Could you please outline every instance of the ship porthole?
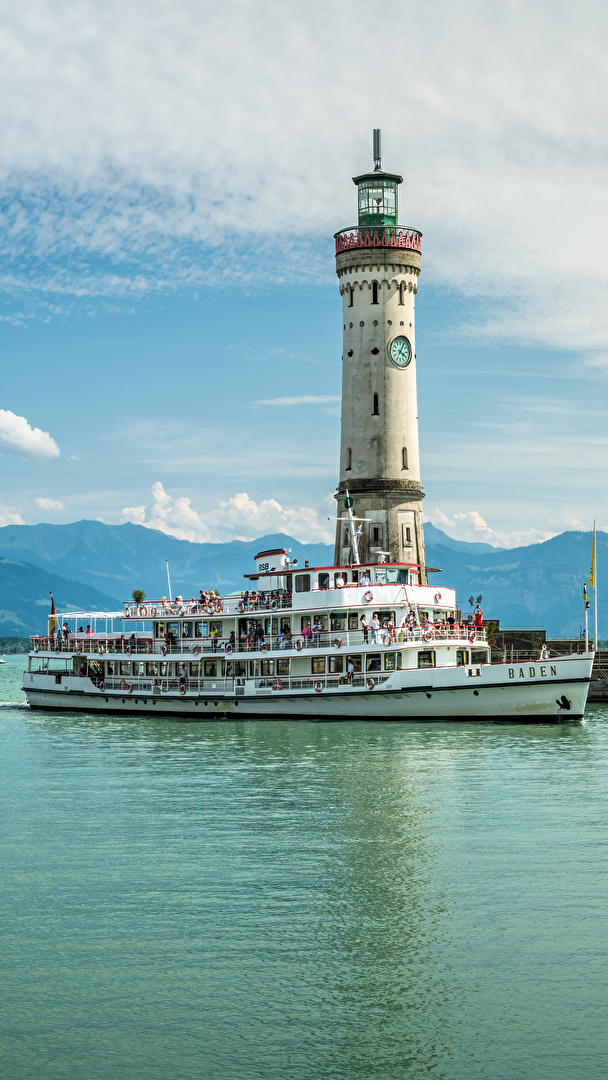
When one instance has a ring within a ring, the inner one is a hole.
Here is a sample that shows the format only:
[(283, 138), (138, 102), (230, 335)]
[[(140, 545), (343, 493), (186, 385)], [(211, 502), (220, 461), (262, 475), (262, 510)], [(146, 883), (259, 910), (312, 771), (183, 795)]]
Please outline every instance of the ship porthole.
[(205, 701), (204, 704), (205, 707), (208, 707), (208, 701)]
[(215, 701), (213, 703), (216, 708), (218, 704), (218, 703), (219, 702)]
[(479, 695), (479, 691), (478, 690), (474, 690), (473, 692), (475, 696), (477, 696)]
[(123, 705), (125, 703), (125, 699), (123, 697), (122, 701)]
[(426, 696), (429, 699), (431, 699), (431, 694), (427, 693)]

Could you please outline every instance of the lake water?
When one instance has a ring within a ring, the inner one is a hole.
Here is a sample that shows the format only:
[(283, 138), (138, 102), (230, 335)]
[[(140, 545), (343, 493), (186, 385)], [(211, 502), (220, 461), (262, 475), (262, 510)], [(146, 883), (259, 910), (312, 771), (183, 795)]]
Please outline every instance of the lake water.
[(438, 1080), (604, 1080), (607, 1070), (607, 967), (608, 708), (593, 705), (582, 725), (524, 725), (238, 722), (195, 723), (29, 712), (18, 689), (24, 657), (12, 657), (0, 668), (2, 993), (0, 1045), (3, 1075), (12, 1080), (192, 1080), (396, 1080), (432, 1077)]

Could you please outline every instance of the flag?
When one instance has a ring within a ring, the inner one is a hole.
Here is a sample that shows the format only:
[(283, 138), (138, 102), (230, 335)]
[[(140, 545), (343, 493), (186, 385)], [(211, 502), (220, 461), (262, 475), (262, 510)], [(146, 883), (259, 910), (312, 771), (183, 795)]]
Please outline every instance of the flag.
[(56, 610), (54, 600), (52, 593), (50, 593), (51, 599), (51, 608), (49, 630), (49, 637), (53, 638), (55, 634), (57, 620), (56, 617)]
[(596, 543), (595, 522), (594, 522), (592, 542), (591, 566), (590, 570), (589, 581), (589, 586), (595, 589), (596, 563)]
[(583, 597), (585, 605), (587, 605), (587, 598), (586, 583), (583, 583)]

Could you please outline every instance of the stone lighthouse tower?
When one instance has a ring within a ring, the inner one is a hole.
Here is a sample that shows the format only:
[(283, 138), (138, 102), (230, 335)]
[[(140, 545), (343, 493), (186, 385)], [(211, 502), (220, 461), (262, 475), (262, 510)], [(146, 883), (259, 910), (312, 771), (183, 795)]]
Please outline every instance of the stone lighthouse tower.
[(424, 496), (420, 481), (416, 376), (415, 323), (415, 299), (421, 264), (421, 232), (398, 224), (398, 188), (404, 179), (399, 175), (382, 171), (379, 129), (373, 132), (374, 171), (352, 178), (358, 190), (358, 225), (336, 233), (336, 268), (343, 304), (343, 365), (340, 473), (335, 563), (342, 566), (356, 560), (348, 517), (348, 495), (353, 499), (358, 534), (357, 543), (360, 562), (383, 560), (410, 564), (410, 580), (426, 585), (426, 575), (421, 504)]

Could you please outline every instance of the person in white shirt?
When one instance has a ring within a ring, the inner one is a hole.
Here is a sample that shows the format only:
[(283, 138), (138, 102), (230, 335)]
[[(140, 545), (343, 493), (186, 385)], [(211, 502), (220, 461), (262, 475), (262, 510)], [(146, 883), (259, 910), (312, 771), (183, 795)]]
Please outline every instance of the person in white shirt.
[(380, 624), (377, 613), (374, 613), (370, 624), (372, 632), (372, 643), (377, 644), (378, 642), (378, 633), (380, 628)]
[(360, 577), (359, 582), (361, 586), (366, 587), (370, 585), (371, 581), (368, 573), (365, 569)]
[(343, 577), (341, 573), (339, 572), (337, 576), (336, 575), (335, 584), (336, 588), (342, 588), (345, 586), (345, 582)]

